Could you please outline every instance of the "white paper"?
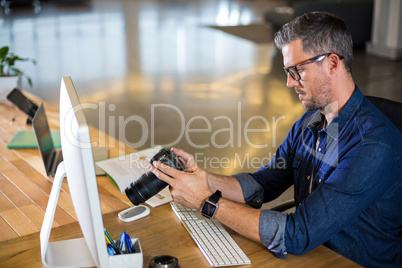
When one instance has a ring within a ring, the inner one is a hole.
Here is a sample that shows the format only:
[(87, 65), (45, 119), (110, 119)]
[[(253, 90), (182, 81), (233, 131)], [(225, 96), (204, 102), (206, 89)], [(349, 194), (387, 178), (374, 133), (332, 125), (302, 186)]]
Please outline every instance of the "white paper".
[(167, 203), (173, 201), (173, 200), (170, 193), (169, 187), (167, 186), (161, 191), (157, 194), (146, 201), (146, 203), (154, 207)]

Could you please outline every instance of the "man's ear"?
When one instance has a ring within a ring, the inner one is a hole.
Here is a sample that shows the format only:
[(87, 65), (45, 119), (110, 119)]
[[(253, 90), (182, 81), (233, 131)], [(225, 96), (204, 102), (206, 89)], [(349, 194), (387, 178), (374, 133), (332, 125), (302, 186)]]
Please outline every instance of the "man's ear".
[(338, 55), (334, 54), (330, 54), (328, 57), (329, 74), (330, 73), (332, 75), (338, 71), (340, 67), (341, 63), (341, 60)]

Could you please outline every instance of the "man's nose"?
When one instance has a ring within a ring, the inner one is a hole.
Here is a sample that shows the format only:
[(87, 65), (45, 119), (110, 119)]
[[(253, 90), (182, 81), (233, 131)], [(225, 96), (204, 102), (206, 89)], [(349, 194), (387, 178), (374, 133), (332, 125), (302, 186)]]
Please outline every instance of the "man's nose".
[(299, 81), (297, 81), (289, 74), (287, 74), (287, 84), (286, 82), (287, 87), (292, 88), (290, 87), (295, 87), (299, 85)]

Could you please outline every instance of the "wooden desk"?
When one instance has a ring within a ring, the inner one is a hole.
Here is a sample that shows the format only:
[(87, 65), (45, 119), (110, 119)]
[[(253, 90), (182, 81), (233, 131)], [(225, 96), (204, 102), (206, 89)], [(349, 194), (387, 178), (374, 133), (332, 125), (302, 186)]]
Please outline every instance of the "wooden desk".
[[(52, 179), (47, 177), (37, 149), (27, 149), (11, 150), (5, 147), (18, 130), (27, 130), (33, 128), (24, 124), (26, 117), (9, 103), (0, 103), (0, 257), (0, 267), (43, 267), (41, 262), (39, 233), (42, 223), (52, 185)], [(118, 238), (121, 232), (126, 231), (133, 237), (139, 238), (143, 250), (144, 262), (144, 267), (148, 267), (149, 262), (154, 256), (167, 254), (177, 257), (182, 268), (189, 267), (210, 267), (207, 261), (171, 209), (169, 203), (152, 209), (150, 215), (146, 217), (131, 223), (120, 222), (116, 213), (132, 205), (125, 195), (119, 192), (112, 182), (105, 176), (97, 176), (102, 212), (105, 226), (114, 237)], [(322, 246), (302, 256), (289, 255), (287, 259), (278, 259), (261, 244), (256, 243), (228, 229), (228, 231), (252, 261), (251, 265), (241, 267), (276, 267), (280, 266), (337, 267), (357, 267), (357, 264)], [(69, 194), (67, 181), (64, 180), (56, 212), (51, 235), (51, 241), (61, 240), (82, 237)], [(115, 145), (109, 148), (111, 157), (135, 151), (91, 127), (91, 140), (99, 142), (100, 146)], [(46, 104), (45, 106), (51, 129), (58, 128), (58, 110)], [(36, 103), (40, 103), (40, 99), (30, 96)], [(9, 123), (15, 115), (17, 119), (13, 124)]]
[[(151, 212), (149, 216), (130, 223), (125, 223), (119, 220), (116, 212), (109, 213), (103, 216), (105, 226), (109, 231), (113, 237), (118, 238), (121, 232), (125, 231), (133, 237), (138, 237), (143, 250), (144, 264), (144, 268), (147, 267), (152, 258), (159, 255), (171, 255), (177, 257), (182, 268), (191, 267), (210, 267), (208, 263), (194, 242), (171, 209), (169, 203), (155, 208), (151, 208)], [(286, 259), (278, 259), (262, 245), (249, 240), (230, 230), (228, 230), (239, 245), (245, 252), (252, 261), (252, 265), (240, 266), (238, 267), (294, 267), (298, 266), (311, 267), (358, 267), (355, 263), (322, 246), (302, 256), (295, 256), (290, 254)], [(6, 241), (0, 244), (0, 267), (43, 267), (41, 261), (39, 239), (39, 234), (36, 233), (19, 238)], [(81, 237), (81, 232), (77, 222), (52, 229), (51, 240), (67, 239)]]

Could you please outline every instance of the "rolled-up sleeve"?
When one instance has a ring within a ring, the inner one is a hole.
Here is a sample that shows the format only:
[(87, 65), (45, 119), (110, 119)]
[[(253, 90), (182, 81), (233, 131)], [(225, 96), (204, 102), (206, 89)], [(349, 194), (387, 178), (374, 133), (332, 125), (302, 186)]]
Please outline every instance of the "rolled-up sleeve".
[[(260, 217), (259, 228), (259, 232), (260, 238), (263, 244), (279, 258), (283, 258), (287, 256), (284, 238), (287, 214), (275, 211), (267, 210), (263, 210)], [(233, 175), (240, 183), (243, 193), (245, 201), (247, 204), (255, 208), (261, 208), (264, 192), (263, 187), (256, 181), (253, 178), (249, 173), (240, 173), (239, 174)]]
[(232, 176), (238, 180), (239, 184), (240, 183), (243, 193), (244, 198), (246, 203), (251, 206), (255, 208), (261, 208), (263, 199), (264, 197), (264, 190), (262, 186), (256, 181), (253, 178), (250, 173), (239, 173)]
[(271, 251), (275, 254), (277, 258), (283, 258), (287, 257), (285, 242), (285, 230), (287, 215), (286, 213), (268, 210), (263, 210), (260, 217), (259, 228), (260, 238), (263, 244)]

